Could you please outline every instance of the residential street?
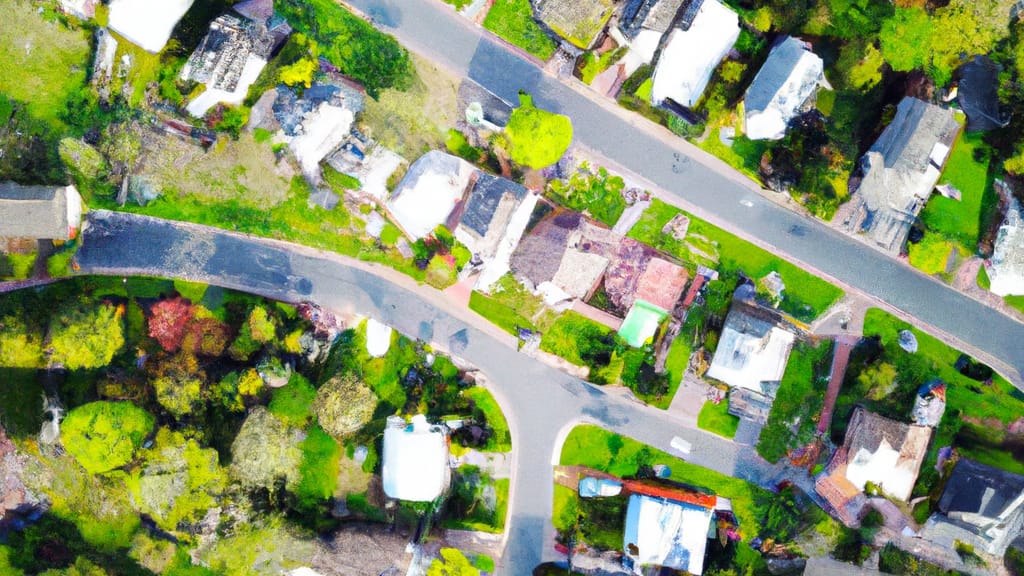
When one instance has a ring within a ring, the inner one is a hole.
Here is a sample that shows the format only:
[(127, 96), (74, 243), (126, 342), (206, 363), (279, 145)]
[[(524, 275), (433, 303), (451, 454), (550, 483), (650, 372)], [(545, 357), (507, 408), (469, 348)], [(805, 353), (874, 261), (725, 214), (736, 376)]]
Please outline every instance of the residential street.
[(469, 342), (459, 356), (483, 370), (509, 421), (513, 442), (512, 482), (509, 519), (506, 528), (507, 546), (500, 573), (518, 576), (530, 573), (539, 562), (554, 557), (551, 521), (553, 491), (552, 460), (557, 459), (564, 436), (577, 423), (589, 421), (669, 452), (672, 436), (680, 436), (694, 445), (686, 460), (727, 474), (770, 485), (782, 472), (753, 457), (753, 451), (711, 434), (685, 427), (668, 412), (657, 410), (573, 378), (516, 351), (512, 339), (500, 332), (482, 331), (473, 325), (490, 325), (467, 309), (452, 304), (441, 292), (423, 286), (389, 269), (298, 246), (228, 233), (213, 229), (121, 213), (93, 211), (76, 259), (82, 274), (133, 275), (137, 274), (187, 279), (260, 294), (288, 301), (312, 300), (336, 311), (356, 312), (379, 319), (406, 334), (445, 345), (454, 334), (465, 331)]
[(1024, 365), (1024, 347), (1018, 345), (1024, 335), (1024, 325), (878, 251), (830, 229), (827, 225), (804, 217), (761, 195), (753, 184), (721, 162), (638, 116), (615, 107), (614, 103), (545, 75), (538, 67), (457, 14), (450, 7), (436, 0), (348, 0), (349, 4), (373, 18), (376, 25), (396, 35), (403, 44), (455, 72), (471, 78), (508, 101), (515, 102), (519, 89), (533, 94), (536, 105), (567, 115), (572, 119), (576, 142), (596, 151), (674, 195), (697, 214), (742, 235), (755, 238), (811, 270), (888, 303), (919, 320), (956, 337), (974, 351), (984, 351), (1014, 372), (1005, 374), (1020, 386)]

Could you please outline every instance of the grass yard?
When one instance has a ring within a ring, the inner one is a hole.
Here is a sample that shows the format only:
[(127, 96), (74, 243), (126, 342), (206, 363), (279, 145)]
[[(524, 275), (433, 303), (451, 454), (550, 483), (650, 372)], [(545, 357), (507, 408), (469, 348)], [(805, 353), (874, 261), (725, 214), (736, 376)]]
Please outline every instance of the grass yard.
[(485, 451), (502, 452), (509, 452), (512, 447), (509, 427), (506, 419), (499, 405), (489, 391), (481, 387), (477, 386), (465, 390), (462, 394), (474, 402), (477, 409), (483, 412), (485, 419), (494, 432), (484, 449)]
[[(795, 265), (707, 222), (659, 200), (655, 199), (628, 235), (633, 238), (676, 256), (689, 263), (692, 270), (698, 263), (715, 266), (721, 270), (741, 270), (749, 276), (758, 279), (762, 278), (772, 271), (777, 271), (785, 281), (786, 289), (780, 309), (803, 321), (811, 321), (826, 310), (844, 294), (839, 288), (799, 268)], [(691, 220), (685, 241), (680, 242), (660, 231), (675, 215), (683, 212)]]
[[(1019, 439), (1007, 432), (1008, 426), (1024, 414), (1024, 395), (998, 374), (993, 373), (991, 384), (975, 380), (957, 371), (954, 366), (961, 353), (940, 341), (879, 309), (869, 309), (865, 318), (864, 335), (879, 336), (881, 347), (873, 350), (869, 342), (854, 350), (842, 391), (837, 402), (832, 434), (834, 440), (841, 439), (854, 404), (861, 403), (871, 410), (891, 418), (908, 422), (917, 387), (936, 377), (946, 383), (947, 408), (922, 469), (915, 494), (924, 494), (937, 480), (933, 468), (938, 448), (953, 445), (962, 454), (984, 463), (1024, 474), (1024, 462), (1014, 457), (1019, 451)], [(897, 345), (898, 331), (911, 329), (918, 340), (918, 352), (910, 355)]]
[(552, 56), (557, 46), (554, 40), (546, 34), (533, 18), (533, 11), (529, 0), (496, 0), (490, 9), (484, 21), (484, 27), (500, 37), (542, 60), (547, 60)]
[(515, 335), (514, 322), (522, 322), (522, 326), (545, 331), (554, 323), (557, 314), (546, 306), (541, 298), (532, 294), (510, 274), (506, 274), (492, 286), (490, 296), (475, 292), (471, 295), (470, 308), (505, 330)]
[(808, 344), (797, 344), (790, 356), (776, 398), (772, 405), (766, 425), (762, 428), (757, 447), (757, 453), (770, 462), (776, 462), (785, 456), (788, 450), (796, 448), (811, 441), (823, 406), (824, 394), (828, 384), (828, 373), (831, 365), (832, 347), (830, 341), (814, 347)]
[(576, 312), (569, 310), (560, 315), (550, 329), (543, 333), (540, 348), (544, 351), (554, 354), (572, 363), (581, 366), (590, 366), (591, 354), (596, 347), (595, 342), (603, 339), (613, 334), (611, 329), (588, 318)]
[(1024, 295), (1012, 295), (1004, 297), (1005, 302), (1010, 306), (1024, 313)]
[(237, 140), (221, 139), (207, 151), (191, 143), (170, 135), (156, 134), (145, 128), (139, 128), (145, 142), (143, 158), (134, 173), (144, 176), (158, 189), (169, 195), (203, 197), (218, 202), (238, 201), (264, 208), (269, 208), (286, 200), (289, 188), (288, 174), (277, 168), (276, 158), (269, 144), (258, 142), (253, 134), (242, 132)]
[(722, 160), (754, 181), (760, 184), (761, 180), (759, 173), (759, 163), (764, 152), (768, 147), (765, 141), (752, 141), (743, 136), (738, 136), (733, 139), (733, 143), (731, 147), (723, 143), (719, 138), (721, 127), (715, 127), (710, 130), (706, 138), (702, 141), (697, 143), (700, 148)]
[(735, 436), (739, 422), (739, 418), (728, 413), (729, 404), (727, 400), (718, 403), (708, 400), (703, 406), (699, 414), (697, 423), (699, 428), (719, 435), (730, 439)]
[(586, 52), (582, 58), (583, 65), (580, 69), (580, 75), (581, 79), (584, 83), (589, 85), (594, 79), (598, 75), (620, 59), (627, 50), (619, 48), (614, 50), (609, 50), (599, 56), (595, 56), (593, 52)]
[(952, 242), (937, 234), (926, 234), (922, 240), (916, 244), (909, 244), (908, 249), (909, 260), (912, 266), (930, 275), (949, 276), (951, 269), (950, 263), (954, 263), (957, 255), (953, 252), (959, 248)]
[(37, 119), (46, 121), (51, 127), (58, 128), (64, 125), (60, 119), (69, 97), (85, 85), (91, 56), (91, 34), (86, 29), (70, 29), (58, 22), (52, 12), (40, 10), (37, 4), (24, 0), (14, 0), (5, 3), (4, 25), (0, 27), (0, 53), (5, 55), (0, 61), (0, 92), (25, 104), (28, 114)]
[[(936, 195), (930, 199), (921, 214), (921, 219), (929, 231), (945, 237), (957, 243), (970, 253), (975, 252), (983, 220), (989, 216), (998, 202), (993, 186), (993, 177), (989, 173), (989, 151), (980, 134), (969, 134), (963, 131), (955, 142), (939, 184), (951, 184), (961, 192), (963, 198), (959, 201)], [(977, 153), (983, 160), (976, 160)]]
[(518, 328), (536, 329), (531, 321), (522, 316), (513, 308), (495, 299), (478, 292), (472, 291), (468, 307), (505, 331), (515, 336), (518, 332)]
[(991, 281), (989, 276), (987, 273), (986, 267), (983, 265), (979, 267), (978, 272), (976, 278), (976, 284), (981, 288), (985, 290), (989, 290), (991, 286)]
[(384, 146), (411, 161), (430, 150), (444, 148), (448, 128), (452, 127), (459, 118), (456, 100), (458, 81), (441, 69), (426, 60), (410, 54), (416, 74), (407, 90), (386, 89), (377, 100), (368, 97), (360, 119), (360, 124), (366, 132)]

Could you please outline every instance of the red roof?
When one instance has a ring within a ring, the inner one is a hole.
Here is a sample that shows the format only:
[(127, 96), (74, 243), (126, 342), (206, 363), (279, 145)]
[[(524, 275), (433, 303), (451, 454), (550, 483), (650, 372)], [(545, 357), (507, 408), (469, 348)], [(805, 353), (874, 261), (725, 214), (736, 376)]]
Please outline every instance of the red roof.
[(634, 480), (625, 480), (622, 485), (625, 491), (635, 494), (640, 494), (690, 504), (708, 509), (714, 508), (717, 503), (717, 496), (695, 492), (681, 488), (652, 484)]
[(687, 308), (692, 305), (701, 288), (705, 282), (705, 276), (698, 274), (695, 278), (690, 287), (683, 302), (683, 306)]
[(680, 266), (659, 258), (652, 258), (640, 278), (638, 284), (635, 297), (668, 311), (672, 311), (682, 294), (688, 279), (687, 271)]

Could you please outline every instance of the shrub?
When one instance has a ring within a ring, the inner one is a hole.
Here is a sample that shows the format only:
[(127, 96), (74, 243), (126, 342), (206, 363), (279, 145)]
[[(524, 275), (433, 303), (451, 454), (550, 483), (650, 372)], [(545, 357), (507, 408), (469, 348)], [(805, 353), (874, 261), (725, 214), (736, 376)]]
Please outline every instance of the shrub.
[(367, 385), (352, 374), (337, 375), (323, 385), (317, 392), (314, 404), (314, 411), (322, 428), (336, 438), (341, 439), (357, 431), (372, 419), (377, 403), (377, 397)]
[(231, 466), (231, 475), (245, 488), (258, 488), (273, 489), (279, 480), (284, 482), (286, 486), (293, 486), (299, 478), (298, 472), (301, 456), (295, 431), (262, 407), (258, 405), (247, 417), (231, 446), (232, 461)]
[(294, 491), (299, 498), (302, 505), (314, 505), (332, 497), (338, 484), (338, 473), (340, 460), (342, 452), (341, 448), (335, 440), (319, 426), (313, 425), (307, 432), (306, 437), (301, 443), (299, 447), (302, 453), (302, 458), (300, 466), (300, 479)]
[(185, 335), (186, 326), (193, 314), (193, 308), (186, 300), (180, 297), (162, 300), (151, 307), (148, 322), (148, 334), (158, 342), (163, 349), (169, 352), (174, 352), (178, 350)]
[(86, 470), (93, 474), (105, 472), (121, 467), (131, 461), (136, 451), (153, 427), (154, 419), (149, 413), (128, 402), (92, 402), (71, 410), (63, 422), (61, 439), (66, 449)]
[(517, 163), (537, 169), (546, 167), (557, 162), (567, 150), (572, 141), (573, 130), (570, 119), (565, 116), (545, 111), (535, 107), (531, 97), (524, 93), (520, 93), (520, 106), (512, 111), (506, 131), (512, 143), (511, 158)]
[(71, 275), (71, 263), (75, 254), (75, 246), (71, 244), (65, 246), (48, 257), (47, 262), (47, 274), (52, 278), (62, 278)]
[(299, 428), (304, 428), (312, 420), (313, 414), (312, 408), (316, 393), (314, 387), (300, 374), (293, 372), (288, 385), (273, 390), (270, 402), (268, 406), (269, 411), (287, 424)]
[(123, 308), (107, 304), (93, 304), (84, 300), (65, 302), (51, 318), (49, 329), (49, 343), (52, 350), (51, 360), (58, 363), (71, 370), (98, 368), (107, 365), (124, 344)]
[(548, 187), (554, 195), (572, 210), (587, 211), (594, 219), (613, 227), (627, 206), (622, 193), (625, 187), (625, 182), (620, 176), (612, 175), (602, 166), (595, 173), (585, 161), (567, 180), (552, 180)]

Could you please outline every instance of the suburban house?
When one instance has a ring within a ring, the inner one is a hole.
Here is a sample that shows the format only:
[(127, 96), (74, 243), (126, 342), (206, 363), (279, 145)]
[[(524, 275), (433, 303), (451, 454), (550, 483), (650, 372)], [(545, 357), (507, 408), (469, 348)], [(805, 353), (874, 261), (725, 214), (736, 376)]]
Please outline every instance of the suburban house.
[(683, 571), (698, 576), (703, 572), (707, 541), (718, 536), (719, 520), (725, 525), (735, 525), (730, 500), (680, 487), (663, 486), (627, 481), (623, 487), (630, 493), (625, 522), (623, 564), (637, 574), (648, 574), (645, 568), (658, 567)]
[(1000, 67), (986, 56), (976, 56), (960, 67), (958, 71), (960, 78), (957, 88), (957, 101), (967, 117), (967, 132), (986, 131), (1006, 127), (1011, 119), (1000, 110), (998, 92)]
[(886, 418), (857, 407), (850, 418), (843, 444), (833, 455), (826, 469), (816, 480), (815, 488), (839, 519), (848, 525), (857, 525), (860, 510), (864, 503), (863, 493), (869, 481), (887, 496), (902, 501), (909, 499), (930, 442), (932, 429), (926, 426), (910, 425)]
[(604, 76), (609, 78), (601, 85), (607, 84), (610, 89), (602, 91), (617, 93), (621, 87), (621, 83), (641, 66), (652, 62), (666, 32), (670, 31), (682, 8), (688, 10), (694, 6), (694, 13), (700, 6), (700, 0), (629, 0), (624, 4), (616, 26), (610, 28), (610, 36), (621, 46), (628, 46), (629, 50), (620, 61), (598, 76), (593, 85), (597, 84)]
[(238, 105), (243, 102), (251, 85), (256, 81), (269, 59), (275, 47), (275, 40), (264, 22), (259, 22), (231, 14), (223, 14), (211, 22), (206, 35), (183, 66), (180, 75), (181, 80), (187, 81), (192, 80), (205, 85), (206, 89), (187, 105), (187, 110), (193, 117), (203, 117), (210, 108), (219, 103)]
[(383, 446), (382, 481), (385, 494), (392, 499), (419, 502), (430, 502), (435, 500), (447, 489), (450, 479), (448, 438), (444, 426), (428, 424), (425, 415), (415, 415), (408, 424), (401, 416), (389, 416), (384, 433)]
[(195, 0), (110, 0), (108, 26), (127, 40), (151, 53), (158, 53), (164, 48), (178, 22), (183, 18)]
[(659, 58), (653, 76), (651, 100), (654, 105), (663, 105), (669, 108), (692, 108), (699, 100), (714, 71), (732, 48), (739, 36), (740, 28), (737, 14), (716, 0), (693, 0), (683, 12), (676, 27), (672, 30)]
[(618, 333), (630, 346), (639, 347), (654, 336), (662, 322), (670, 315), (683, 294), (688, 278), (686, 269), (662, 258), (654, 257), (649, 260), (639, 276), (635, 291), (630, 295), (632, 301), (624, 321)]
[(994, 246), (994, 250), (987, 272), (990, 279), (990, 290), (994, 293), (1001, 296), (1014, 295), (1024, 295), (1024, 213), (1019, 202), (1010, 194), (1010, 200), (1005, 219), (998, 231)]
[(783, 138), (790, 121), (804, 110), (813, 99), (819, 86), (829, 88), (824, 76), (822, 59), (811, 51), (807, 43), (797, 38), (787, 36), (773, 47), (765, 63), (758, 72), (745, 95), (744, 100), (746, 136), (752, 140), (777, 140)]
[(65, 13), (76, 17), (82, 20), (87, 20), (93, 18), (95, 14), (96, 7), (99, 3), (99, 0), (60, 0), (59, 4), (61, 8)]
[(6, 243), (12, 240), (49, 240), (64, 241), (74, 239), (77, 235), (81, 225), (83, 210), (82, 198), (74, 186), (23, 186), (10, 181), (0, 183), (0, 239)]
[(773, 400), (781, 382), (790, 353), (797, 337), (792, 327), (788, 325), (778, 313), (741, 299), (734, 299), (724, 324), (712, 362), (704, 376), (721, 381), (741, 395), (745, 391)]
[(279, 137), (285, 140), (308, 180), (320, 182), (320, 163), (325, 157), (344, 143), (350, 135), (356, 117), (364, 107), (365, 95), (359, 87), (343, 78), (327, 75), (323, 81), (314, 82), (310, 88), (304, 90), (301, 99), (291, 90), (278, 87), (272, 106), (273, 113), (282, 130)]
[(856, 179), (851, 180), (851, 199), (839, 208), (834, 221), (844, 230), (893, 255), (899, 255), (903, 250), (911, 228), (935, 186), (961, 127), (950, 110), (906, 96), (898, 105), (895, 117), (860, 161), (860, 169), (863, 175), (858, 184)]
[(1024, 476), (988, 466), (962, 457), (955, 465), (948, 478), (938, 505), (938, 511), (929, 518), (921, 534), (922, 538), (952, 549), (957, 541), (971, 545), (990, 554), (1002, 557), (1011, 542), (1021, 536), (1024, 525)]
[(579, 49), (588, 50), (593, 46), (612, 14), (613, 6), (612, 0), (535, 0), (535, 8), (538, 19), (554, 32)]

